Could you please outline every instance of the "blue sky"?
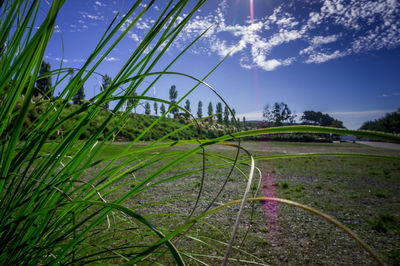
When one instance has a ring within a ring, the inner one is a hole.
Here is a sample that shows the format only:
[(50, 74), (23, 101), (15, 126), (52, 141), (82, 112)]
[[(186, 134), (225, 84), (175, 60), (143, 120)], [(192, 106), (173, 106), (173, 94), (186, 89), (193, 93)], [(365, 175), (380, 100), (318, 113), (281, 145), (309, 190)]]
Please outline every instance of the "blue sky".
[[(240, 118), (244, 115), (247, 120), (262, 119), (263, 105), (284, 101), (299, 117), (304, 110), (321, 111), (343, 121), (346, 127), (356, 129), (365, 121), (375, 119), (400, 108), (400, 5), (398, 0), (292, 0), (285, 1), (268, 0), (222, 0), (208, 2), (198, 11), (166, 54), (159, 67), (167, 63), (191, 41), (209, 27), (207, 34), (171, 69), (201, 78), (226, 55), (231, 54), (223, 63), (206, 81), (216, 89), (237, 112)], [(63, 58), (63, 66), (80, 67), (96, 44), (117, 11), (126, 12), (130, 1), (96, 0), (83, 1), (73, 0), (65, 2), (57, 22), (58, 26), (46, 52), (45, 60), (50, 62), (53, 68), (57, 68)], [(113, 77), (136, 47), (167, 1), (156, 1), (149, 11), (99, 67), (98, 72)], [(163, 77), (150, 94), (167, 100), (170, 86), (175, 84), (181, 97), (194, 83), (184, 77)], [(190, 96), (193, 114), (197, 112), (197, 101), (203, 100), (203, 114), (209, 102), (217, 103), (219, 99), (203, 86)], [(87, 99), (100, 90), (98, 80), (94, 77), (85, 84)], [(62, 48), (61, 36), (64, 43), (64, 52)]]

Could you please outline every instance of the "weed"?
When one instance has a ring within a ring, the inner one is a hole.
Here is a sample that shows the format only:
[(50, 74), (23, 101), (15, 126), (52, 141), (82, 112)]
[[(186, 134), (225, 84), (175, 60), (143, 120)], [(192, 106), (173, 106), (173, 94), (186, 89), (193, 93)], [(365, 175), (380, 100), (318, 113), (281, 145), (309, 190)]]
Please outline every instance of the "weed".
[(304, 186), (300, 185), (301, 186), (298, 186), (294, 188), (293, 187), (293, 191), (300, 192), (305, 189)]
[(387, 198), (388, 196), (387, 192), (385, 190), (379, 189), (375, 191), (375, 196), (379, 198)]
[(281, 187), (283, 189), (288, 189), (289, 188), (289, 184), (284, 180), (279, 183), (279, 187)]
[(199, 188), (201, 186), (201, 182), (200, 181), (196, 181), (193, 186), (195, 188)]
[(331, 192), (336, 192), (335, 188), (331, 187), (327, 187), (329, 188), (327, 190)]
[(399, 266), (400, 264), (400, 250), (394, 250), (389, 253), (389, 258), (391, 259), (392, 263), (392, 265), (397, 266)]
[(369, 221), (370, 227), (374, 230), (378, 232), (385, 233), (389, 231), (389, 230), (393, 230), (397, 232), (398, 234), (400, 231), (400, 226), (393, 215), (389, 214), (379, 214), (377, 218), (376, 217), (373, 221)]

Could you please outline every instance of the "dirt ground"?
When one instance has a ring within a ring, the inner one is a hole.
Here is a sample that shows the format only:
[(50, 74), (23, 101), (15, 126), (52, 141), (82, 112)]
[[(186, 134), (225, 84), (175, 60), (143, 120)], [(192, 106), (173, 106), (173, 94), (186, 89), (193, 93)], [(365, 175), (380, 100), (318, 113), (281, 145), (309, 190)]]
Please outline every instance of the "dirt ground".
[[(392, 156), (392, 159), (363, 158), (359, 157), (330, 157), (292, 158), (256, 161), (256, 165), (261, 171), (261, 181), (257, 173), (251, 187), (250, 196), (275, 196), (291, 200), (310, 206), (333, 217), (351, 229), (377, 251), (385, 262), (391, 265), (400, 265), (400, 150), (376, 148), (356, 143), (330, 143), (324, 144), (304, 143), (244, 142), (241, 144), (256, 157), (274, 154), (335, 153), (373, 154)], [(300, 209), (282, 204), (270, 205), (260, 202), (246, 204), (232, 252), (230, 264), (235, 265), (317, 265), (377, 265), (376, 261), (358, 244), (347, 234), (337, 227), (321, 218)], [(211, 168), (205, 172), (203, 185), (201, 181), (201, 172), (190, 172), (202, 168), (202, 153), (186, 158), (184, 163), (159, 177), (152, 183), (187, 172), (184, 177), (149, 188), (138, 198), (134, 198), (127, 201), (128, 206), (133, 207), (141, 206), (140, 212), (150, 219), (152, 223), (168, 231), (178, 227), (186, 219), (180, 219), (191, 213), (200, 189), (203, 189), (196, 209), (192, 217), (199, 215), (209, 207), (214, 208), (224, 203), (241, 198), (247, 182), (246, 176), (250, 167), (240, 164), (229, 177), (230, 166)], [(211, 265), (220, 265), (229, 240), (239, 207), (234, 205), (213, 214), (193, 226), (187, 234), (176, 239), (174, 243), (186, 254), (185, 259), (189, 265), (200, 265), (200, 260)], [(206, 167), (228, 162), (235, 157), (235, 149), (227, 146), (215, 145), (206, 149), (205, 163)], [(147, 170), (143, 169), (135, 173), (136, 179), (147, 174)], [(245, 159), (247, 155), (241, 155), (239, 159)], [(145, 205), (159, 201), (160, 204)], [(181, 150), (182, 146), (171, 148)], [(220, 192), (225, 181), (224, 189)]]
[(380, 148), (391, 149), (400, 150), (400, 144), (392, 143), (381, 142), (363, 141), (357, 141), (357, 143), (374, 147)]

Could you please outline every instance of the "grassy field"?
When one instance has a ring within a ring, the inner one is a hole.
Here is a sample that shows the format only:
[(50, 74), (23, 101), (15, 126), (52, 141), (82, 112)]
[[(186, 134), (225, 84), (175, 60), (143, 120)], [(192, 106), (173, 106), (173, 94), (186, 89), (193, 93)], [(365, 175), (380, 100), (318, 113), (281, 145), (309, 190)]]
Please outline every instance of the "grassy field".
[[(293, 158), (270, 160), (258, 160), (256, 163), (265, 177), (266, 173), (274, 179), (273, 185), (269, 189), (275, 192), (277, 197), (289, 199), (311, 206), (332, 216), (350, 228), (377, 251), (388, 264), (399, 265), (400, 254), (400, 161), (396, 159), (378, 159), (372, 158), (326, 156), (309, 158)], [(240, 265), (253, 263), (268, 264), (327, 264), (358, 265), (375, 264), (374, 259), (352, 239), (338, 228), (322, 219), (297, 208), (280, 204), (277, 210), (276, 228), (272, 231), (262, 202), (247, 203), (234, 246), (231, 263)], [(230, 166), (223, 166), (235, 158), (236, 148), (220, 145), (214, 145), (206, 149), (204, 157), (204, 165), (206, 169), (202, 184), (203, 153), (197, 153), (186, 159), (176, 167), (161, 175), (142, 190), (139, 196), (127, 199), (125, 205), (144, 215), (155, 225), (168, 232), (179, 227), (191, 213), (193, 218), (210, 208), (217, 207), (224, 203), (241, 198), (247, 182), (246, 175), (249, 169), (245, 161), (237, 167), (229, 177)], [(198, 260), (212, 264), (221, 263), (239, 207), (235, 205), (215, 213), (191, 227), (187, 235), (177, 237), (173, 243), (183, 251), (185, 260), (191, 265), (199, 263)], [(257, 157), (274, 154), (333, 153), (377, 154), (381, 155), (400, 156), (400, 151), (374, 148), (359, 144), (348, 143), (316, 144), (310, 143), (246, 142), (242, 145)], [(135, 169), (125, 178), (114, 186), (122, 188), (117, 192), (110, 190), (103, 195), (109, 202), (133, 188), (154, 169), (161, 168), (188, 147), (177, 146), (172, 148), (162, 149), (146, 154), (144, 162), (140, 157), (125, 168)], [(265, 183), (258, 175), (252, 186), (251, 196), (262, 196)], [(108, 147), (106, 153), (117, 153), (123, 150), (124, 143), (116, 143)], [(154, 260), (158, 261), (157, 254), (164, 254), (161, 249), (154, 254)], [(239, 160), (247, 160), (247, 155), (240, 153)], [(199, 199), (196, 209), (192, 214), (197, 198)], [(225, 180), (226, 184), (220, 193)], [(151, 239), (143, 239), (144, 243)]]

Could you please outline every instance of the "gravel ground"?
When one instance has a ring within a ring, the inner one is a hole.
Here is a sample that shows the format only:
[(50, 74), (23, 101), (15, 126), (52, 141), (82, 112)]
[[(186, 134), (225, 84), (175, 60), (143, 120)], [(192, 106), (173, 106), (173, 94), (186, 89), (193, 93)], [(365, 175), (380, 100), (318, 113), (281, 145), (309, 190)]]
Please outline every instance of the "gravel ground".
[[(264, 174), (272, 177), (275, 181), (261, 182), (261, 187), (256, 187), (257, 177), (252, 187), (253, 196), (261, 196), (266, 188), (281, 198), (286, 198), (311, 206), (328, 214), (345, 224), (382, 255), (385, 262), (397, 266), (400, 261), (400, 160), (331, 157), (333, 158), (305, 158), (270, 161), (258, 161), (257, 165)], [(303, 210), (281, 204), (277, 205), (277, 215), (267, 215), (265, 206), (260, 201), (253, 204), (247, 204), (239, 228), (238, 235), (234, 244), (239, 250), (233, 250), (231, 257), (242, 261), (231, 261), (231, 265), (252, 265), (247, 261), (276, 265), (375, 265), (376, 261), (342, 230), (322, 219)], [(130, 199), (126, 202), (128, 206), (142, 206), (148, 202), (171, 200), (162, 204), (140, 208), (140, 213), (146, 215), (154, 225), (170, 230), (180, 225), (185, 220), (178, 216), (190, 214), (201, 185), (200, 180), (202, 174), (198, 173), (150, 188), (139, 197)], [(234, 205), (207, 217), (203, 223), (197, 223), (189, 232), (191, 239), (182, 237), (174, 241), (177, 247), (196, 256), (211, 265), (219, 265), (227, 247), (217, 241), (228, 242), (239, 206)], [(281, 152), (288, 153), (342, 152), (349, 153), (369, 153), (396, 156), (400, 151), (383, 149), (350, 143), (333, 144), (265, 143), (247, 142), (243, 145), (254, 154), (261, 155)], [(207, 171), (202, 195), (194, 216), (201, 214), (220, 189), (230, 168), (226, 167)], [(235, 171), (226, 184), (225, 188), (212, 207), (216, 207), (231, 200), (240, 199), (246, 186), (246, 177), (239, 171)], [(160, 176), (158, 180), (200, 167), (200, 156), (186, 158), (183, 166)], [(207, 148), (210, 152), (233, 157), (232, 148), (221, 146)], [(224, 159), (207, 158), (206, 164), (211, 165)], [(194, 260), (184, 257), (189, 265), (201, 265)], [(146, 176), (146, 169), (134, 173), (137, 177)], [(272, 230), (269, 225), (274, 216), (278, 217)], [(247, 173), (248, 167), (240, 166), (241, 171)], [(209, 243), (206, 246), (193, 237)], [(378, 221), (382, 217), (387, 217), (389, 221)]]

